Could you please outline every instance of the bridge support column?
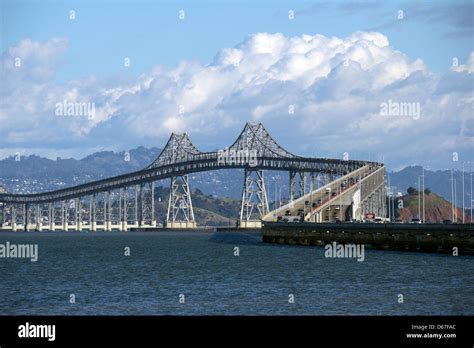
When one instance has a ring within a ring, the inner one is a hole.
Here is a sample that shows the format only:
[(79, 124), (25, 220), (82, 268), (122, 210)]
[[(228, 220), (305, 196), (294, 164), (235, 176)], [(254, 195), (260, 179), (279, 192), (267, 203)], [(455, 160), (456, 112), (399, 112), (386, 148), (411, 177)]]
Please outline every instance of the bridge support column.
[(290, 171), (289, 174), (289, 200), (292, 201), (295, 199), (295, 180), (296, 172), (292, 171)]
[(42, 231), (42, 213), (41, 204), (37, 204), (36, 207), (35, 219), (36, 229), (38, 231)]
[(382, 189), (382, 203), (383, 215), (385, 218), (388, 217), (387, 210), (386, 202), (387, 196), (386, 188), (385, 183), (385, 175), (384, 178), (384, 183)]
[[(257, 228), (261, 227), (261, 219), (269, 212), (269, 208), (264, 180), (263, 171), (261, 170), (253, 170), (246, 167), (244, 175), (244, 181), (241, 206), (240, 219), (240, 227), (245, 228)], [(256, 174), (255, 178), (251, 175), (255, 173)], [(291, 182), (291, 173), (290, 175), (290, 184)]]
[(378, 188), (375, 192), (374, 199), (374, 208), (376, 212), (376, 216), (379, 217), (380, 217), (380, 199), (379, 190)]
[(140, 215), (139, 220), (140, 227), (156, 227), (155, 213), (154, 194), (154, 182), (150, 182), (148, 183), (140, 185), (140, 199), (139, 206), (140, 204), (139, 211)]
[(102, 216), (103, 214), (103, 219), (102, 230), (105, 231), (106, 231), (107, 221), (107, 203), (108, 197), (107, 192), (103, 192), (102, 199), (103, 197), (103, 205), (102, 209), (103, 211)]
[(138, 207), (138, 192), (139, 186), (137, 185), (135, 185), (134, 194), (134, 225), (138, 227), (139, 227)]
[[(14, 204), (8, 204), (8, 206), (5, 202), (4, 207), (5, 207), (4, 211), (5, 215), (4, 214), (4, 219), (3, 223), (6, 224), (8, 224), (9, 223), (12, 228), (13, 224), (13, 215), (12, 217), (13, 211), (12, 211)], [(9, 213), (9, 221), (7, 218), (7, 210)]]
[(92, 194), (90, 202), (90, 228), (92, 232), (96, 232), (97, 231), (96, 220), (96, 194)]
[(314, 191), (315, 189), (315, 174), (316, 173), (312, 172), (310, 174), (310, 192)]
[(123, 192), (123, 188), (120, 188), (119, 190), (118, 203), (118, 217), (117, 221), (118, 225), (118, 230), (121, 231), (123, 230), (123, 223), (122, 210)]
[(371, 197), (372, 207), (372, 211), (375, 215), (376, 216), (377, 216), (377, 212), (376, 197), (376, 192), (375, 190)]
[[(307, 173), (303, 172), (290, 171), (289, 174), (289, 200), (292, 201), (299, 197), (303, 196), (306, 192), (306, 174)], [(295, 178), (298, 177), (298, 193), (299, 195), (297, 197), (295, 190)]]
[(55, 219), (54, 212), (54, 207), (52, 202), (51, 202), (49, 203), (48, 204), (48, 215), (49, 229), (50, 231), (54, 231), (54, 217)]
[(370, 197), (371, 207), (371, 212), (375, 214), (374, 215), (376, 214), (376, 203), (375, 205), (376, 200), (375, 198), (376, 194), (377, 193), (373, 192)]
[(65, 201), (61, 201), (61, 205), (60, 218), (61, 226), (63, 231), (67, 231), (67, 225), (66, 212), (65, 208), (66, 204)]
[(189, 183), (188, 175), (184, 175), (182, 176), (173, 176), (171, 179), (171, 183), (166, 222), (166, 228), (195, 228), (196, 224), (193, 209), (190, 186)]
[(123, 188), (120, 190), (122, 199), (121, 200), (123, 204), (123, 207), (121, 204), (121, 227), (122, 231), (127, 231), (127, 224), (128, 220), (127, 211), (128, 205), (127, 200), (128, 192), (128, 188), (126, 187), (125, 189)]
[(11, 211), (12, 229), (13, 232), (16, 232), (17, 230), (17, 214), (16, 205), (14, 204), (12, 204)]
[(299, 189), (300, 197), (304, 196), (306, 194), (307, 178), (306, 173), (304, 172), (300, 172), (298, 173), (299, 177)]
[(4, 203), (0, 203), (1, 210), (0, 208), (2, 219), (1, 217), (0, 223), (0, 227), (3, 227), (5, 223), (6, 219), (5, 215), (6, 213), (6, 207), (5, 209), (6, 204)]
[(376, 191), (374, 191), (371, 195), (370, 199), (371, 203), (371, 211), (376, 217)]
[(387, 213), (386, 208), (386, 203), (385, 199), (386, 195), (385, 188), (385, 181), (381, 189), (381, 193), (382, 209), (382, 216), (385, 217), (386, 217)]
[(139, 205), (139, 213), (140, 211), (139, 218), (139, 227), (144, 227), (145, 223), (145, 211), (146, 207), (145, 200), (145, 184), (143, 183), (142, 182), (139, 186), (139, 198), (140, 196)]
[(381, 215), (381, 200), (380, 187), (376, 192), (376, 204), (377, 216), (380, 217)]
[[(152, 182), (148, 185), (150, 186), (151, 204), (151, 227), (155, 228), (156, 227), (155, 208), (154, 193), (154, 189), (155, 187), (154, 182)], [(190, 195), (189, 193), (189, 200), (191, 201)], [(191, 205), (191, 209), (192, 211), (192, 207)]]
[(380, 202), (380, 216), (385, 217), (385, 213), (384, 196), (384, 191), (383, 189), (385, 185), (386, 184), (382, 184), (382, 186), (379, 190)]
[(365, 208), (366, 208), (364, 213), (371, 213), (371, 207), (370, 196), (368, 196), (365, 203)]
[(24, 230), (25, 232), (28, 231), (29, 215), (29, 206), (26, 202), (24, 205)]
[(134, 200), (134, 213), (135, 223), (137, 227), (141, 227), (141, 207), (139, 210), (139, 196), (141, 199), (141, 185), (135, 185)]
[(373, 194), (373, 207), (374, 213), (376, 217), (379, 217), (378, 210), (378, 190), (375, 190)]
[(75, 211), (76, 229), (78, 231), (82, 231), (82, 213), (81, 198), (79, 197), (80, 198), (76, 198), (75, 205)]
[(105, 215), (104, 222), (104, 230), (108, 232), (112, 231), (111, 230), (111, 195), (110, 191), (107, 191), (105, 194), (104, 211), (104, 217)]

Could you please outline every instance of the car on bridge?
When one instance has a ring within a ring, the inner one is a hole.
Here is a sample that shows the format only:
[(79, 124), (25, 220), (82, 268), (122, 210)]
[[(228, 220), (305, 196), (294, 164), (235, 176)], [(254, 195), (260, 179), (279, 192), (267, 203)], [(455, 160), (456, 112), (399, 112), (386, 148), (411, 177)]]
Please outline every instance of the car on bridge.
[(286, 223), (293, 222), (302, 222), (302, 217), (298, 216), (284, 216), (286, 217), (281, 220), (284, 222), (288, 222)]

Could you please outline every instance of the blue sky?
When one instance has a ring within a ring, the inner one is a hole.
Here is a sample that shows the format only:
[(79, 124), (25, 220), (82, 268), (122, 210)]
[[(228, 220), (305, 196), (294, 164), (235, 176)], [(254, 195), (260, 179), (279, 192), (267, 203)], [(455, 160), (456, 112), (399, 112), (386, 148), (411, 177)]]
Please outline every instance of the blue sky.
[[(423, 164), (436, 168), (450, 168), (453, 151), (459, 153), (464, 160), (472, 160), (474, 140), (473, 98), (474, 34), (474, 1), (143, 1), (49, 1), (1, 0), (1, 21), (2, 79), (0, 113), (0, 159), (18, 152), (26, 155), (33, 153), (49, 157), (80, 157), (101, 149), (124, 150), (141, 145), (158, 147), (165, 143), (171, 131), (187, 131), (203, 151), (227, 146), (247, 121), (263, 122), (273, 135), (291, 151), (307, 156), (338, 157), (349, 149), (353, 158), (384, 160), (394, 168), (412, 164)], [(97, 111), (95, 119), (55, 117), (55, 105), (65, 100), (94, 103)], [(380, 114), (380, 105), (389, 101), (420, 103), (423, 117), (386, 117)], [(24, 60), (20, 68), (11, 65), (18, 56)], [(289, 104), (296, 107), (295, 115), (288, 115)], [(124, 57), (130, 57), (130, 67), (124, 67)], [(69, 18), (71, 9), (75, 12), (75, 20)], [(179, 18), (180, 10), (184, 11), (184, 21)], [(289, 19), (289, 11), (294, 11), (294, 19)]]
[[(315, 34), (344, 37), (357, 30), (380, 28), (378, 31), (388, 36), (392, 46), (414, 58), (421, 57), (432, 71), (444, 71), (450, 68), (453, 56), (465, 61), (473, 47), (472, 27), (461, 26), (464, 18), (470, 14), (465, 10), (472, 1), (425, 1), (421, 2), (391, 1), (384, 2), (372, 1), (357, 2), (335, 1), (150, 1), (143, 0), (131, 1), (120, 0), (116, 1), (60, 1), (2, 0), (2, 52), (22, 39), (29, 38), (36, 41), (43, 41), (53, 37), (67, 37), (70, 43), (64, 58), (64, 64), (58, 72), (58, 81), (64, 81), (90, 75), (103, 76), (122, 72), (122, 57), (129, 57), (134, 60), (129, 72), (133, 74), (143, 73), (156, 64), (174, 65), (184, 59), (193, 59), (205, 64), (210, 63), (218, 50), (223, 47), (232, 47), (250, 34), (258, 32), (280, 32), (286, 35)], [(404, 10), (404, 21), (397, 21), (398, 10)], [(295, 11), (295, 19), (289, 22), (287, 13), (291, 10)], [(68, 16), (70, 10), (76, 11), (76, 19), (72, 22)], [(179, 10), (185, 10), (185, 20), (178, 20)], [(429, 12), (431, 17), (418, 18), (419, 12)], [(460, 29), (466, 31), (462, 34), (449, 35)], [(452, 12), (445, 11), (448, 2)], [(394, 20), (396, 25), (389, 25)]]

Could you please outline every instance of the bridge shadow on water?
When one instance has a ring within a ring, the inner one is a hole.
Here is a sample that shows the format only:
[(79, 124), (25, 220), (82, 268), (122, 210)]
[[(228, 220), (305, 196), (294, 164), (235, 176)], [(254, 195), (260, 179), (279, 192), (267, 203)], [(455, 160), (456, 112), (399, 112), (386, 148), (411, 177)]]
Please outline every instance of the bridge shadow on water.
[(210, 242), (215, 243), (222, 244), (239, 245), (256, 246), (272, 248), (321, 248), (318, 246), (314, 246), (292, 245), (285, 244), (265, 243), (262, 241), (262, 237), (261, 232), (217, 232), (212, 234), (209, 239)]
[(263, 243), (261, 233), (259, 232), (217, 232), (212, 234), (209, 240), (210, 242), (222, 244), (233, 244), (233, 245), (237, 244), (242, 245), (268, 245), (270, 244)]

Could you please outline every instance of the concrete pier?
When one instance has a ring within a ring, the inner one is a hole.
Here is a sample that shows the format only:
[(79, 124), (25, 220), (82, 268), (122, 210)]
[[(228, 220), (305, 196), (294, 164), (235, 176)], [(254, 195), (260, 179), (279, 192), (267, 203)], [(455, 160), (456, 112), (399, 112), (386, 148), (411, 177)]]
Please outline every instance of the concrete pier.
[(261, 228), (262, 224), (262, 221), (260, 220), (251, 220), (247, 221), (245, 220), (241, 220), (240, 223), (239, 228), (244, 229), (256, 229)]
[[(194, 221), (170, 221), (166, 223), (166, 228), (171, 229), (193, 229), (197, 228), (196, 222)], [(152, 227), (151, 225), (152, 228), (156, 228), (156, 221), (155, 223)]]
[(457, 248), (459, 254), (474, 255), (474, 226), (469, 224), (452, 224), (448, 225), (440, 224), (387, 224), (365, 223), (338, 223), (334, 224), (316, 223), (295, 223), (265, 222), (262, 227), (263, 242), (272, 243), (298, 245), (317, 245), (322, 246), (334, 242), (346, 244), (352, 243), (357, 244), (364, 244), (368, 247), (376, 249), (420, 251), (434, 252), (453, 253), (453, 248)]

